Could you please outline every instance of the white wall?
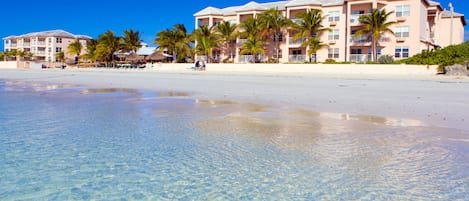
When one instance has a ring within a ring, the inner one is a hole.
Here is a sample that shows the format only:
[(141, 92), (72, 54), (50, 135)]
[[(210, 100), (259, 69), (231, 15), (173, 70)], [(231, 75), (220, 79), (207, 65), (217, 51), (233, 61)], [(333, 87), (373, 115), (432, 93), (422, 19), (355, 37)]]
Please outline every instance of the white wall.
[(0, 61), (0, 69), (17, 69), (17, 65), (18, 67), (17, 61)]

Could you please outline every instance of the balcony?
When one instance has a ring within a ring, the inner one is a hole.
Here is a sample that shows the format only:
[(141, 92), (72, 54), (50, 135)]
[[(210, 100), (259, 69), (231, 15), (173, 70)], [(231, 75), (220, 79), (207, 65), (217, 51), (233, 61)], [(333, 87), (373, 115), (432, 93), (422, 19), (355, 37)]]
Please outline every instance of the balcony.
[(46, 45), (45, 41), (38, 41), (37, 45), (38, 44), (40, 46), (45, 46)]
[(350, 22), (352, 26), (360, 25), (359, 19), (360, 17), (361, 16), (365, 14), (353, 14), (351, 15), (350, 16)]
[(355, 39), (353, 35), (350, 36), (350, 41), (348, 42), (350, 42), (352, 46), (370, 46), (372, 41), (371, 38), (372, 37), (361, 36), (356, 38)]
[(370, 60), (371, 56), (372, 55), (364, 54), (351, 54), (349, 60), (350, 62), (361, 63), (365, 63)]
[(302, 39), (294, 40), (293, 37), (289, 37), (289, 45), (292, 46), (301, 46), (301, 44), (306, 40)]
[(23, 47), (28, 46), (30, 46), (30, 42), (24, 42), (23, 45)]
[(288, 62), (297, 63), (304, 63), (306, 60), (306, 55), (289, 55), (288, 60)]
[[(241, 63), (255, 63), (256, 61), (256, 60), (255, 60), (253, 55), (240, 55), (238, 59), (238, 62)], [(257, 55), (256, 57), (257, 61), (262, 61), (265, 59), (264, 55)]]
[(40, 55), (45, 55), (45, 51), (37, 51), (37, 53), (35, 54)]
[(17, 47), (17, 43), (11, 43), (10, 46), (11, 47), (13, 48)]
[(239, 39), (238, 42), (238, 46), (242, 46), (244, 42), (245, 43), (248, 39)]

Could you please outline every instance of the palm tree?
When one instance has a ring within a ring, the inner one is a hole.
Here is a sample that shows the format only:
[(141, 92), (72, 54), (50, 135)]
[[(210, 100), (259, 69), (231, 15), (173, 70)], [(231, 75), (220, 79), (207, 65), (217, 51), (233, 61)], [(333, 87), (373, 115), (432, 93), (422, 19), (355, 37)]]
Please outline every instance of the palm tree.
[(114, 54), (119, 48), (119, 41), (120, 41), (119, 37), (115, 36), (114, 31), (110, 30), (105, 33), (99, 36), (96, 48), (96, 56), (101, 59), (107, 61), (111, 61), (111, 63), (114, 63)]
[(0, 52), (0, 60), (4, 60), (5, 58), (5, 53), (4, 52)]
[(62, 52), (57, 52), (56, 54), (56, 58), (59, 62), (63, 63), (65, 60), (65, 56), (64, 52), (60, 51)]
[(238, 26), (228, 21), (223, 21), (215, 27), (215, 31), (218, 36), (221, 40), (223, 44), (223, 54), (226, 55), (230, 53), (233, 48), (233, 43), (232, 41), (236, 40), (237, 36), (238, 36), (238, 32), (236, 31)]
[(96, 51), (98, 43), (97, 40), (93, 39), (92, 39), (88, 41), (86, 47), (86, 55), (85, 53), (84, 57), (92, 62), (94, 62), (98, 59), (97, 55), (97, 51)]
[(69, 53), (76, 56), (77, 67), (79, 67), (79, 58), (83, 48), (83, 46), (77, 38), (76, 40), (68, 45), (67, 49)]
[(364, 35), (371, 36), (372, 42), (372, 61), (377, 61), (377, 46), (379, 45), (380, 35), (385, 32), (388, 32), (394, 35), (394, 32), (389, 28), (398, 22), (392, 21), (388, 21), (389, 16), (395, 12), (393, 11), (386, 13), (385, 9), (373, 9), (372, 13), (365, 15), (360, 16), (359, 21), (361, 23), (364, 25), (362, 29), (358, 30), (353, 37), (358, 37)]
[(198, 53), (206, 56), (208, 61), (206, 62), (210, 62), (213, 49), (218, 48), (220, 41), (218, 37), (213, 32), (214, 27), (202, 26), (201, 26), (194, 31), (194, 35), (196, 42), (195, 53)]
[(252, 36), (252, 37), (259, 38), (261, 37), (261, 30), (262, 32), (260, 20), (258, 18), (251, 17), (247, 19), (240, 23), (241, 33), (240, 33), (242, 38), (248, 38)]
[[(314, 55), (314, 61), (316, 64), (317, 60), (316, 52), (321, 49), (328, 46), (328, 45), (321, 42), (318, 36), (316, 36), (311, 38), (310, 38), (306, 41), (302, 43), (303, 46), (307, 46), (308, 48), (308, 55)], [(311, 57), (309, 57), (310, 59), (310, 63), (311, 61)]]
[(135, 31), (132, 29), (128, 30), (124, 30), (124, 35), (122, 38), (122, 43), (123, 41), (122, 48), (125, 51), (132, 51), (133, 53), (137, 52), (137, 51), (140, 46), (141, 40), (139, 31)]
[(173, 62), (177, 62), (178, 58), (181, 60), (186, 58), (185, 57), (190, 54), (190, 40), (191, 42), (190, 36), (187, 31), (184, 25), (180, 24), (176, 24), (173, 28), (164, 30), (159, 32), (156, 37), (154, 43), (159, 45), (160, 49), (165, 49), (173, 55)]
[(265, 50), (263, 48), (264, 43), (259, 39), (253, 36), (249, 36), (247, 40), (247, 41), (242, 44), (242, 49), (240, 53), (240, 54), (245, 55), (252, 55), (254, 58), (254, 62), (258, 64), (258, 60), (257, 55), (261, 54), (265, 54)]
[(308, 53), (310, 56), (311, 54), (315, 55), (320, 48), (324, 47), (319, 40), (318, 36), (320, 36), (323, 32), (331, 30), (328, 28), (324, 28), (321, 24), (322, 20), (326, 18), (322, 15), (322, 11), (318, 9), (313, 9), (303, 13), (299, 14), (296, 16), (299, 20), (295, 23), (292, 23), (292, 29), (298, 32), (292, 36), (294, 40), (302, 39), (303, 41), (302, 46), (309, 48)]
[(264, 12), (259, 15), (259, 19), (261, 24), (263, 35), (270, 36), (273, 41), (274, 41), (275, 47), (275, 54), (277, 64), (279, 61), (279, 57), (278, 56), (280, 47), (279, 41), (281, 36), (282, 38), (283, 36), (282, 31), (288, 26), (291, 24), (290, 20), (283, 16), (282, 12), (280, 11), (276, 8), (272, 8)]

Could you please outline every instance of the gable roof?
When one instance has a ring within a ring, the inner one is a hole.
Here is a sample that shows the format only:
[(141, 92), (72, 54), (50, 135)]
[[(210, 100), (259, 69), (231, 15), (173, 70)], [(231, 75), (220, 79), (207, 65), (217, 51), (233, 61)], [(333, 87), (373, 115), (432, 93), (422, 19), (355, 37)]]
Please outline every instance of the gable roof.
[(247, 11), (256, 11), (254, 10), (259, 11), (268, 10), (268, 8), (263, 6), (263, 5), (260, 4), (253, 1), (250, 2), (244, 5), (237, 9), (238, 12)]
[(194, 16), (198, 16), (211, 15), (222, 15), (225, 13), (222, 10), (222, 9), (217, 8), (209, 6), (209, 7), (206, 8), (194, 14)]
[(75, 35), (70, 33), (63, 30), (48, 30), (50, 31), (34, 32), (25, 34), (17, 36), (10, 36), (3, 38), (5, 40), (15, 38), (20, 38), (39, 37), (57, 37), (70, 38), (89, 39), (93, 39), (89, 36), (85, 35)]

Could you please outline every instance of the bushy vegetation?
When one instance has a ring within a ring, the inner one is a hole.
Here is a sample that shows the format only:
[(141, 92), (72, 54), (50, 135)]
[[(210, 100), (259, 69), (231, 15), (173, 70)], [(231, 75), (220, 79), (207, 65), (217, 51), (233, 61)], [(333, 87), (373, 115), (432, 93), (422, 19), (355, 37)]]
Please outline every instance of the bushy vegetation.
[(378, 63), (381, 64), (393, 64), (394, 62), (394, 57), (391, 55), (383, 55), (378, 59)]
[(407, 59), (401, 60), (400, 59), (399, 63), (414, 64), (438, 65), (441, 67), (448, 66), (456, 64), (464, 64), (469, 58), (469, 41), (462, 44), (449, 46), (442, 49), (435, 50), (429, 51), (424, 51), (421, 53)]

